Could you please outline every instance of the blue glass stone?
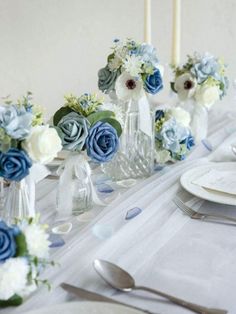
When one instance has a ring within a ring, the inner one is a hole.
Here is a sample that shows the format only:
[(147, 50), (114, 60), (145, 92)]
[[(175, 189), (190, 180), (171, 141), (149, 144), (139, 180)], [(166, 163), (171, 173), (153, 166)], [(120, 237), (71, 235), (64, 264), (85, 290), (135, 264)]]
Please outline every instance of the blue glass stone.
[(135, 207), (127, 211), (125, 219), (128, 220), (132, 219), (138, 215), (142, 212), (142, 209), (138, 207)]
[(49, 237), (49, 240), (51, 243), (49, 247), (51, 248), (60, 247), (64, 245), (65, 245), (65, 241), (64, 240), (60, 235), (51, 233)]
[(112, 187), (107, 184), (103, 183), (101, 185), (100, 183), (97, 187), (98, 192), (103, 193), (112, 193), (114, 190)]

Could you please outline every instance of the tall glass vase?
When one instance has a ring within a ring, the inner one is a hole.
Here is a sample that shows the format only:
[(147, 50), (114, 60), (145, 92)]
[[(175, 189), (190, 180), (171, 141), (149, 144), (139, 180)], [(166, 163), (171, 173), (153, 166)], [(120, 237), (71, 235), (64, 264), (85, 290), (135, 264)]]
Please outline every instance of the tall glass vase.
[(19, 219), (35, 216), (30, 207), (30, 201), (29, 188), (25, 178), (20, 181), (21, 182), (11, 181), (6, 196), (3, 211), (3, 218), (7, 223), (12, 224), (16, 218)]
[(202, 140), (206, 139), (208, 131), (208, 109), (204, 106), (200, 104), (196, 103), (195, 103), (192, 111), (191, 118), (191, 127), (192, 133), (194, 136), (196, 144), (197, 143), (201, 142)]
[(154, 167), (154, 145), (155, 141), (154, 132), (154, 114), (150, 109), (150, 107), (146, 97), (139, 100), (131, 100), (124, 104), (124, 126), (120, 141), (120, 148), (116, 156), (111, 162), (102, 164), (102, 170), (116, 181), (121, 181), (129, 179), (135, 179), (147, 177), (152, 174)]

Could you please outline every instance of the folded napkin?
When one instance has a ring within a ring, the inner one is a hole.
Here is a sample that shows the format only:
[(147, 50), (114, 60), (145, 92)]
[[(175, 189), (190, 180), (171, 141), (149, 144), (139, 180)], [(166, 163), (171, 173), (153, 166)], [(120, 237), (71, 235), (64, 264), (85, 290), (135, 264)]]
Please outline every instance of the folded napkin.
[(233, 152), (232, 150), (232, 146), (235, 146), (236, 149), (236, 131), (229, 136), (208, 156), (208, 160), (210, 161), (217, 162), (228, 162), (232, 161), (236, 162), (236, 156)]

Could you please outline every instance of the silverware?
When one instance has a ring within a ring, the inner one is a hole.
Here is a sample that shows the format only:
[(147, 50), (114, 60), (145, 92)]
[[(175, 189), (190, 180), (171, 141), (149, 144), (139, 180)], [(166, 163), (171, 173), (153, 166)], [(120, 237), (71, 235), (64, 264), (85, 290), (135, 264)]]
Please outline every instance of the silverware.
[(193, 311), (194, 312), (202, 314), (226, 314), (227, 312), (226, 310), (222, 310), (218, 309), (208, 308), (192, 303), (186, 301), (170, 295), (166, 293), (146, 287), (142, 286), (135, 286), (135, 282), (132, 276), (128, 273), (116, 265), (111, 263), (107, 261), (96, 259), (93, 264), (95, 269), (100, 276), (112, 287), (121, 291), (128, 292), (134, 290), (142, 290), (158, 295), (167, 299), (174, 303)]
[(221, 220), (219, 221), (225, 220), (236, 223), (236, 219), (228, 216), (217, 214), (207, 214), (199, 212), (197, 212), (187, 205), (177, 197), (176, 196), (173, 200), (173, 201), (179, 209), (183, 210), (182, 211), (193, 219), (198, 219), (203, 220), (209, 218), (210, 218), (217, 220)]
[(65, 290), (75, 295), (80, 297), (80, 298), (92, 301), (103, 302), (117, 304), (132, 308), (148, 314), (155, 314), (151, 312), (150, 311), (139, 308), (116, 300), (87, 290), (77, 287), (74, 286), (66, 283), (62, 283), (60, 286)]

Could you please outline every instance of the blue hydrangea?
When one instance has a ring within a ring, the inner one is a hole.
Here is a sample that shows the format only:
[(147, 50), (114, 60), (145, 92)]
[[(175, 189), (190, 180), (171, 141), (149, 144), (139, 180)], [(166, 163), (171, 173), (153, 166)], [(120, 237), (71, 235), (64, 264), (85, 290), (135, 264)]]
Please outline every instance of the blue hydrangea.
[(157, 52), (155, 48), (152, 45), (144, 43), (143, 44), (139, 46), (136, 53), (137, 53), (137, 55), (141, 56), (142, 59), (144, 63), (149, 63), (153, 65), (153, 67), (157, 67), (159, 62), (158, 58), (157, 57)]
[(0, 106), (0, 127), (4, 129), (7, 134), (14, 139), (21, 139), (19, 140), (26, 138), (29, 134), (31, 129), (33, 117), (32, 113), (27, 111), (25, 107), (23, 106), (11, 105), (7, 105), (5, 106)]
[(220, 70), (220, 66), (217, 59), (213, 56), (209, 54), (205, 54), (199, 61), (194, 64), (190, 71), (196, 78), (198, 83), (200, 84), (203, 82), (210, 76), (218, 80), (220, 79), (219, 70)]

